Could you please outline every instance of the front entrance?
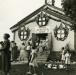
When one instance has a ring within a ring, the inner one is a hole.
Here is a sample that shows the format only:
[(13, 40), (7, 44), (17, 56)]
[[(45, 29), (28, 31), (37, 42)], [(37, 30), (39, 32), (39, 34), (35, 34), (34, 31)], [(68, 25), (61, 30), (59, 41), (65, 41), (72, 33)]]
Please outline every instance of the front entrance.
[(43, 43), (46, 42), (48, 34), (46, 33), (38, 34), (34, 34), (33, 32), (32, 37), (33, 46), (38, 46), (41, 41)]
[(47, 35), (49, 34), (45, 33), (43, 34), (36, 34), (37, 38), (38, 41), (39, 39), (39, 43), (42, 39), (42, 41), (47, 39)]

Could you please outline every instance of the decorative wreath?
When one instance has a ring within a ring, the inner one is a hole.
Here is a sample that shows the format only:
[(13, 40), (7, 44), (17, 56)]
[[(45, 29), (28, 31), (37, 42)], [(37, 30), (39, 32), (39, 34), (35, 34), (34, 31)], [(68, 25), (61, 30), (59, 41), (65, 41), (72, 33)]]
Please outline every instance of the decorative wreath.
[(26, 40), (27, 40), (30, 34), (30, 32), (29, 28), (25, 28), (25, 26), (23, 26), (19, 28), (18, 35), (21, 41)]
[(36, 20), (37, 24), (41, 27), (42, 26), (46, 26), (48, 23), (49, 19), (47, 15), (42, 12), (36, 17)]
[(54, 36), (55, 36), (57, 40), (64, 41), (68, 36), (69, 30), (67, 26), (66, 27), (66, 24), (64, 28), (62, 24), (58, 27), (56, 25), (56, 28), (54, 30)]

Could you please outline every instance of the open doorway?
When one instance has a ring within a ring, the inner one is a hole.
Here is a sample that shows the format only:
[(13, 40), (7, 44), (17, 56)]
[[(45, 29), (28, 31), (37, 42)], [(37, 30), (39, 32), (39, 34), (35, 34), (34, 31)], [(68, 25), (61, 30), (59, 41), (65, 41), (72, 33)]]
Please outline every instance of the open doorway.
[(40, 42), (43, 42), (44, 43), (47, 39), (48, 34), (46, 33), (44, 33), (40, 34), (42, 33), (38, 34), (34, 34), (33, 32), (32, 37), (33, 46), (35, 46), (39, 45)]

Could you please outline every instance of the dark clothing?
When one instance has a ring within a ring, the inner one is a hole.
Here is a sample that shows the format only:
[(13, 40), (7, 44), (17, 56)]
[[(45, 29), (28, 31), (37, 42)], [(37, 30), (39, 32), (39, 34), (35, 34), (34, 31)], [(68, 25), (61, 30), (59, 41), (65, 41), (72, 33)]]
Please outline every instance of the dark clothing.
[(30, 61), (30, 50), (27, 50), (27, 54), (28, 64)]
[(18, 47), (16, 46), (15, 45), (12, 49), (12, 60), (15, 61), (17, 60), (18, 54)]
[(3, 42), (3, 50), (2, 48), (3, 52), (3, 56), (4, 60), (3, 59), (3, 64), (4, 68), (3, 66), (3, 71), (8, 73), (11, 65), (10, 61), (11, 57), (10, 46), (10, 42), (11, 41), (7, 40)]

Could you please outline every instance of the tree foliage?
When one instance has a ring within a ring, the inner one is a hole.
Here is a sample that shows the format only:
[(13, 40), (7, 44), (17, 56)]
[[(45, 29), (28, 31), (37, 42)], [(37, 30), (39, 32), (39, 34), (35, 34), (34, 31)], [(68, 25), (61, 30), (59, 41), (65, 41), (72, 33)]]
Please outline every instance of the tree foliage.
[(71, 18), (71, 20), (75, 23), (72, 23), (72, 25), (71, 29), (76, 31), (76, 0), (62, 0), (62, 4), (65, 14)]
[(62, 5), (64, 9), (65, 14), (69, 16), (72, 20), (76, 21), (76, 0), (62, 0)]

